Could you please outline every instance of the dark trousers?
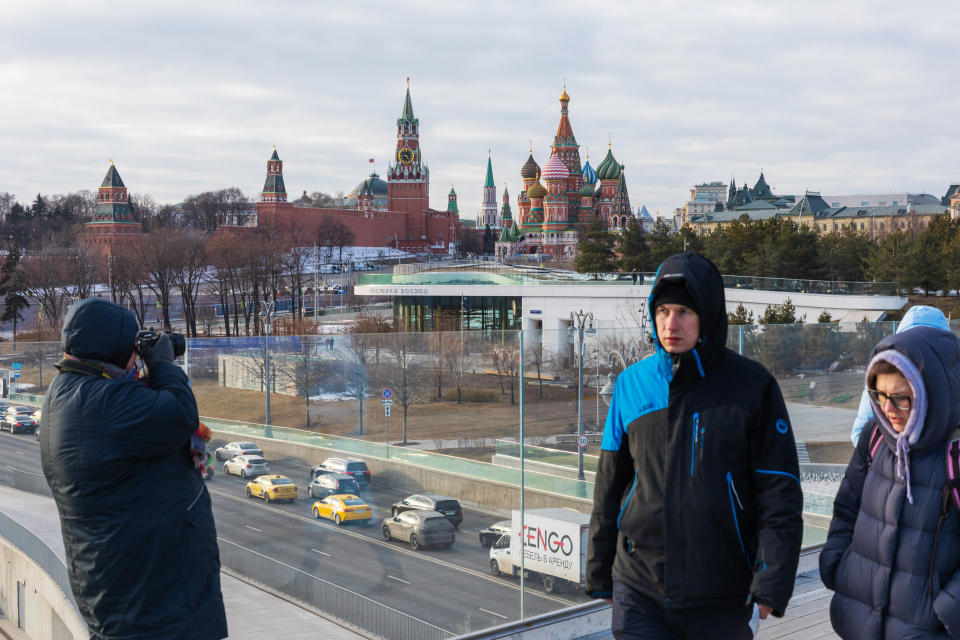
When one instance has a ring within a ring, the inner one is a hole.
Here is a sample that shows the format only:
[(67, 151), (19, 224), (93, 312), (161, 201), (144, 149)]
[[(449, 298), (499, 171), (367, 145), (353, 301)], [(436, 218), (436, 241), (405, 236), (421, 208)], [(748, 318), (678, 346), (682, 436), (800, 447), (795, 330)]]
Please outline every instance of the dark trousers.
[(617, 640), (750, 640), (753, 636), (749, 627), (752, 607), (738, 606), (702, 607), (686, 609), (668, 609), (616, 580), (613, 589), (612, 632)]

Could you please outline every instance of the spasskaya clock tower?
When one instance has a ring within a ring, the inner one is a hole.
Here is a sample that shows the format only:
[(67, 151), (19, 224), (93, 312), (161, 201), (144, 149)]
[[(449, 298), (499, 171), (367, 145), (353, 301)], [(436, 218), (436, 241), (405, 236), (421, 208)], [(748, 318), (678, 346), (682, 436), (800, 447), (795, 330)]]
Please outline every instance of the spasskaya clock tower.
[(419, 120), (414, 116), (408, 78), (402, 115), (397, 121), (397, 138), (395, 155), (390, 165), (388, 175), (388, 208), (392, 211), (401, 211), (407, 214), (407, 238), (396, 238), (401, 245), (411, 242), (421, 244), (427, 239), (426, 216), (429, 209), (429, 168), (422, 163), (421, 151), (419, 144)]

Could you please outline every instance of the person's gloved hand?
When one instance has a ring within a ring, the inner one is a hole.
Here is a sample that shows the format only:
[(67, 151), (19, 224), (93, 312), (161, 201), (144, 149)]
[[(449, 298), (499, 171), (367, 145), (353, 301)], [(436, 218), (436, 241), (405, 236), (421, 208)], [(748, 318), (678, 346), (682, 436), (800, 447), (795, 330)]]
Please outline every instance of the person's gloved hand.
[(174, 358), (174, 351), (172, 342), (170, 338), (167, 334), (163, 334), (152, 346), (143, 346), (140, 351), (140, 357), (148, 369), (153, 369), (156, 362), (173, 362)]

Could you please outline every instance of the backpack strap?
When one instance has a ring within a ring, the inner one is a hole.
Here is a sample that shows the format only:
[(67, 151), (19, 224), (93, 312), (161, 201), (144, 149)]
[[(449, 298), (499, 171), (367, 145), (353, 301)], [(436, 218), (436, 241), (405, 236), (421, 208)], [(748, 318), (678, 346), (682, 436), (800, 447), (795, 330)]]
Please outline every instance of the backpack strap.
[(950, 440), (947, 445), (946, 450), (947, 484), (945, 488), (952, 499), (951, 501), (956, 509), (960, 512), (960, 429), (956, 429), (952, 435)]
[(881, 431), (879, 425), (875, 425), (870, 438), (868, 450), (868, 467), (870, 466), (883, 441), (883, 436)]

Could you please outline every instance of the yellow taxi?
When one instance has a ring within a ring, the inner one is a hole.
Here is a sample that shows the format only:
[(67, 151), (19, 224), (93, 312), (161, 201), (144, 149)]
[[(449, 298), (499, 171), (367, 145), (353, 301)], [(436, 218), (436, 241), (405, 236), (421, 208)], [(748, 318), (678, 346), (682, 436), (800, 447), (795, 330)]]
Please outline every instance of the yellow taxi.
[(357, 496), (352, 494), (336, 494), (314, 503), (312, 509), (313, 516), (318, 519), (322, 517), (333, 520), (338, 526), (347, 521), (354, 520), (368, 523), (371, 517), (371, 510), (369, 505)]
[(245, 492), (247, 497), (258, 497), (267, 502), (280, 501), (287, 501), (292, 502), (297, 498), (298, 492), (296, 485), (289, 479), (283, 475), (263, 475), (258, 477), (254, 480), (247, 483)]

